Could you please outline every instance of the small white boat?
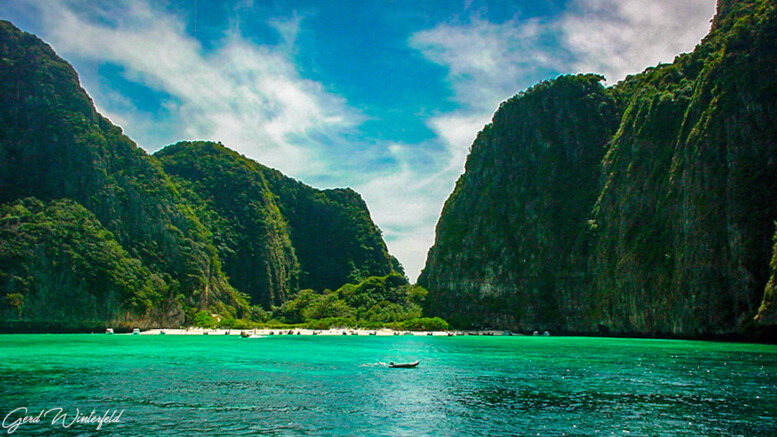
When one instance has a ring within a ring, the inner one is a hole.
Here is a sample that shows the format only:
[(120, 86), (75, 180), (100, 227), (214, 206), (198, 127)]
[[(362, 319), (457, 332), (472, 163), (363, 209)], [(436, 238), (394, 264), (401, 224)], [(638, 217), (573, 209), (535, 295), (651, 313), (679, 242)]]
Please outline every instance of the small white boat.
[(135, 335), (139, 335), (140, 333), (140, 332), (139, 328), (134, 328), (132, 334)]
[(111, 328), (107, 328), (105, 332), (105, 334), (110, 335), (114, 334), (114, 330)]

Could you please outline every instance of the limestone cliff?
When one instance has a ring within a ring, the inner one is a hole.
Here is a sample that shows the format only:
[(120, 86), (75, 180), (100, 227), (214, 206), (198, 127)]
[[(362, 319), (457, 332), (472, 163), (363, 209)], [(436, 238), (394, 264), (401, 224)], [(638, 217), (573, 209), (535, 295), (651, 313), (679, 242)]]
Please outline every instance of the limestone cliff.
[[(76, 72), (46, 44), (34, 36), (20, 31), (7, 22), (0, 22), (0, 188), (0, 204), (27, 197), (34, 197), (45, 201), (64, 198), (73, 200), (91, 212), (100, 223), (132, 258), (138, 260), (162, 281), (165, 291), (151, 307), (157, 307), (165, 302), (175, 302), (180, 312), (185, 307), (208, 307), (215, 304), (228, 305), (233, 316), (248, 309), (246, 301), (227, 283), (210, 236), (157, 163), (122, 133), (121, 129), (97, 113), (90, 98), (80, 86)], [(145, 313), (132, 316), (147, 317)], [(0, 291), (5, 295), (10, 289)]]
[(502, 104), (491, 123), (478, 135), (467, 162), (466, 169), (445, 205), (437, 229), (437, 238), (418, 283), (430, 290), (430, 310), (460, 325), (552, 328), (561, 324), (580, 323), (584, 297), (592, 281), (588, 265), (592, 241), (588, 220), (598, 194), (599, 168), (607, 143), (617, 126), (616, 102), (602, 86), (600, 75), (564, 77), (540, 84)]
[[(710, 34), (689, 54), (678, 56), (674, 63), (651, 68), (606, 89), (592, 86), (555, 100), (575, 77), (563, 77), (536, 87), (505, 102), (473, 144), (465, 172), (446, 205), (437, 228), (437, 236), (419, 283), (430, 290), (430, 310), (443, 316), (463, 317), (461, 321), (522, 329), (554, 328), (560, 331), (699, 336), (728, 334), (750, 330), (760, 305), (760, 323), (774, 321), (773, 291), (768, 288), (777, 206), (773, 200), (777, 187), (777, 75), (777, 17), (773, 1), (742, 0), (721, 2)], [(578, 144), (585, 157), (569, 163), (569, 144)], [(544, 174), (562, 174), (577, 178), (573, 184)], [(597, 109), (584, 105), (593, 101)]]
[(280, 305), (299, 288), (336, 289), (350, 281), (358, 281), (370, 276), (383, 276), (402, 269), (388, 253), (379, 229), (372, 221), (366, 205), (358, 194), (349, 189), (317, 190), (236, 153), (219, 144), (208, 142), (182, 142), (165, 148), (154, 155), (195, 205), (201, 205), (198, 215), (213, 233), (226, 272), (234, 286), (268, 309), (273, 305)]
[(268, 308), (281, 304), (302, 286), (320, 290), (335, 289), (350, 281), (402, 271), (389, 252), (361, 197), (350, 189), (316, 190), (213, 143), (181, 143), (163, 150), (156, 158), (148, 155), (106, 118), (97, 113), (90, 98), (81, 87), (76, 72), (44, 42), (0, 20), (0, 329), (94, 329), (100, 326), (177, 327), (190, 321), (200, 309), (229, 318), (246, 318), (252, 313), (250, 302)]

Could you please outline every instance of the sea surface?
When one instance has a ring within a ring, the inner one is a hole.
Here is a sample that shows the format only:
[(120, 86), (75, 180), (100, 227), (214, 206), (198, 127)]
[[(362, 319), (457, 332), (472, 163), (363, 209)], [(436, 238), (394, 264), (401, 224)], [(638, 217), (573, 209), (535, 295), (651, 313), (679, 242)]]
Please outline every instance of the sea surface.
[[(341, 435), (364, 436), (474, 435), (485, 436), (516, 435), (666, 435), (777, 436), (777, 346), (666, 340), (547, 337), (431, 337), (279, 336), (243, 339), (235, 336), (148, 336), (85, 334), (81, 335), (0, 335), (0, 418), (6, 419), (0, 433), (7, 434), (13, 421), (24, 417), (22, 406), (30, 417), (49, 412), (39, 423), (20, 423), (12, 435), (96, 435), (177, 436), (205, 435)], [(98, 432), (96, 423), (70, 423), (76, 415), (88, 415), (94, 410), (98, 416), (122, 413), (117, 423), (104, 423)], [(415, 369), (389, 369), (384, 363), (421, 360)], [(70, 415), (51, 424), (57, 413)]]

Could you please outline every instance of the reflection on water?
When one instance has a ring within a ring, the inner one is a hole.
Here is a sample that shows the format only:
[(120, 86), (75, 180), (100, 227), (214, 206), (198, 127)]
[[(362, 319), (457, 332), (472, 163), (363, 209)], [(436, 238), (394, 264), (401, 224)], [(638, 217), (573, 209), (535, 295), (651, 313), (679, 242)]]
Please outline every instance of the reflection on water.
[[(777, 435), (777, 346), (671, 341), (537, 337), (366, 337), (274, 337), (258, 343), (234, 337), (55, 335), (0, 336), (0, 415), (23, 406), (34, 412), (59, 406), (72, 413), (124, 409), (122, 424), (106, 424), (102, 431), (122, 435), (190, 435), (194, 434), (249, 435), (593, 435)], [(77, 424), (67, 429), (43, 423), (22, 425), (14, 435), (80, 435), (94, 432), (94, 425)], [(384, 363), (412, 361), (419, 359), (422, 365), (413, 369), (389, 369)]]

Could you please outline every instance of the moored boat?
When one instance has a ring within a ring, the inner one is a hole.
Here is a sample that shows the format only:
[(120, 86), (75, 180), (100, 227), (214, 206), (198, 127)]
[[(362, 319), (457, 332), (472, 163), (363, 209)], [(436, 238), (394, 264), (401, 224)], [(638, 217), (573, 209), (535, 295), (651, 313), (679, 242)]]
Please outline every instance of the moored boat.
[(398, 363), (390, 362), (389, 365), (390, 368), (413, 368), (417, 366), (418, 366), (420, 361), (414, 361), (416, 362), (408, 363)]

